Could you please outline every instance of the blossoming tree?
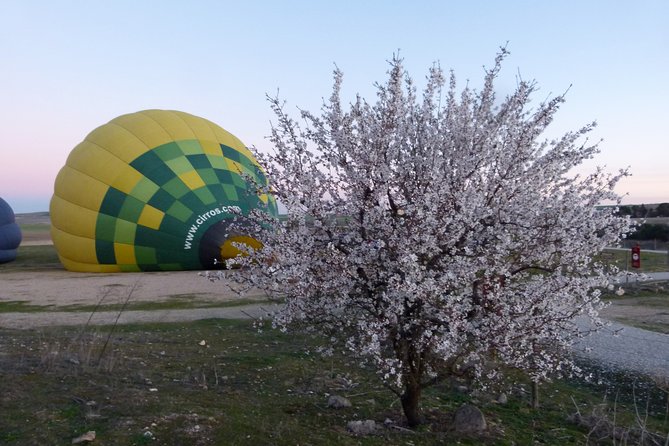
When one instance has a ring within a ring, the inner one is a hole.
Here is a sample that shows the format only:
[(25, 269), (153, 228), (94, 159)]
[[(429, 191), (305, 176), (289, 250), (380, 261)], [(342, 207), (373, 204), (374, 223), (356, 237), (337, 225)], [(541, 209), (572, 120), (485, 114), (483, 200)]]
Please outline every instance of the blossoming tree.
[(410, 427), (421, 423), (420, 399), (423, 388), (453, 375), (484, 379), (494, 372), (489, 360), (527, 371), (536, 380), (569, 363), (561, 352), (579, 334), (573, 318), (583, 314), (599, 324), (600, 288), (608, 284), (608, 271), (592, 258), (606, 246), (615, 245), (629, 229), (629, 219), (615, 215), (614, 209), (596, 209), (603, 200), (620, 200), (612, 188), (626, 172), (609, 175), (599, 169), (586, 176), (573, 175), (573, 169), (600, 151), (583, 139), (594, 123), (550, 141), (542, 136), (564, 99), (562, 95), (537, 105), (530, 104), (536, 83), (519, 80), (515, 92), (502, 99), (496, 97), (493, 85), (507, 51), (503, 49), (485, 75), (481, 91), (467, 87), (458, 93), (453, 73), (448, 80), (439, 66), (431, 69), (421, 98), (398, 58), (391, 60), (387, 83), (380, 85), (373, 105), (360, 97), (346, 108), (340, 99), (341, 72), (335, 70), (333, 92), (318, 115), (302, 110), (300, 124), (288, 115), (279, 99), (269, 98), (278, 120), (272, 131), (273, 154), (256, 153), (271, 180), (271, 192), (287, 209), (287, 222), (271, 221), (258, 214), (258, 236), (264, 247), (235, 262), (245, 266), (233, 278), (284, 299), (285, 304), (273, 321), (283, 328), (299, 321), (325, 334), (326, 348), (344, 348), (375, 368), (388, 387), (398, 395)]

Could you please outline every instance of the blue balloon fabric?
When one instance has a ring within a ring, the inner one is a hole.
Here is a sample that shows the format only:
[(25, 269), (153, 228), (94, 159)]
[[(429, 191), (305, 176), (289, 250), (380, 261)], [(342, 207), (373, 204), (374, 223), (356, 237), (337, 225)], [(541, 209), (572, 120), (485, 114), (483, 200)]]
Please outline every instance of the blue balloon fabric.
[(15, 221), (15, 216), (13, 210), (6, 201), (0, 198), (0, 263), (5, 263), (15, 260), (17, 255), (17, 251), (22, 239), (21, 229)]

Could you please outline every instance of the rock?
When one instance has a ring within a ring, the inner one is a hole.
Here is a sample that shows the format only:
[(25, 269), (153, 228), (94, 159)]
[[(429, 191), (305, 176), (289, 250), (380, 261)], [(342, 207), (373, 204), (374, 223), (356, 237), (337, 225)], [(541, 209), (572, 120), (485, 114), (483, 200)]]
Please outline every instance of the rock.
[(351, 402), (347, 398), (340, 396), (336, 395), (332, 395), (328, 397), (327, 406), (333, 408), (335, 408), (336, 409), (350, 407), (352, 406)]
[(71, 444), (80, 444), (86, 442), (91, 442), (95, 440), (96, 436), (96, 432), (94, 431), (89, 431), (80, 436), (75, 438), (71, 441)]
[(455, 413), (454, 422), (455, 431), (459, 433), (478, 433), (484, 431), (487, 426), (484, 415), (475, 405), (466, 404), (459, 407)]
[(504, 405), (508, 403), (508, 398), (506, 394), (504, 393), (502, 393), (498, 396), (497, 401), (498, 403)]
[(362, 421), (356, 420), (358, 421), (351, 421), (347, 423), (347, 429), (352, 433), (356, 435), (370, 435), (376, 433), (376, 424), (374, 420), (368, 420)]

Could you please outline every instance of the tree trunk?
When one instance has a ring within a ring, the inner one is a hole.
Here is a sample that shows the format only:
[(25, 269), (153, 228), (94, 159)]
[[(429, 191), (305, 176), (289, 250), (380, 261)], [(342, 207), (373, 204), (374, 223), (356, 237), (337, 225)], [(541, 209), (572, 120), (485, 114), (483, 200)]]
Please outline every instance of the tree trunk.
[(531, 403), (531, 407), (534, 409), (538, 409), (540, 405), (539, 402), (539, 381), (537, 380), (533, 380), (532, 382)]
[(402, 407), (408, 423), (409, 427), (414, 428), (423, 423), (423, 419), (420, 407), (420, 401), (422, 389), (419, 384), (415, 382), (412, 382), (405, 385), (405, 388), (401, 398)]

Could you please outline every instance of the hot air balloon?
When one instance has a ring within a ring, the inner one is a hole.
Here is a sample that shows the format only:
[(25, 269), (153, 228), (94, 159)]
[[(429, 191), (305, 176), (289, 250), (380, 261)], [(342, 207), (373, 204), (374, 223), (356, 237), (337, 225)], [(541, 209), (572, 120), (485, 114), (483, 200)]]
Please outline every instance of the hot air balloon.
[(21, 229), (15, 221), (15, 215), (12, 209), (6, 201), (0, 198), (0, 263), (3, 263), (15, 260), (17, 255), (17, 251), (22, 239)]
[[(238, 231), (241, 223), (254, 208), (277, 217), (277, 207), (273, 197), (266, 194), (257, 196), (258, 186), (267, 186), (267, 177), (251, 153), (240, 140), (211, 121), (179, 111), (147, 110), (120, 116), (94, 130), (73, 149), (56, 179), (54, 194), (50, 203), (51, 233), (54, 245), (65, 268), (72, 271), (101, 272), (207, 269), (219, 266), (221, 260), (233, 257), (239, 253), (232, 242), (243, 242), (255, 248), (260, 244), (249, 234)], [(230, 232), (233, 219), (238, 220), (234, 225), (236, 232)]]

